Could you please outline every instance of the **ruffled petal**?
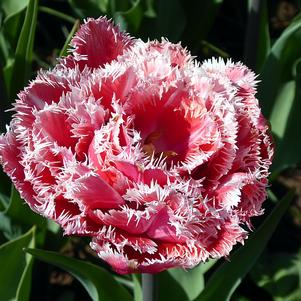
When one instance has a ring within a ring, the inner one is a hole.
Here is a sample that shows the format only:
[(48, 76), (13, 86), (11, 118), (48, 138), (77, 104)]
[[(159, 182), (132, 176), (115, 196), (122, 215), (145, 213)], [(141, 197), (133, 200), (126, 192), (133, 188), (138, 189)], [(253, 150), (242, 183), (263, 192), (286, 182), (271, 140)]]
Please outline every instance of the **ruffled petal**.
[(82, 68), (86, 66), (93, 68), (102, 67), (104, 64), (109, 63), (123, 53), (132, 43), (131, 38), (126, 34), (121, 32), (118, 27), (115, 26), (104, 17), (95, 20), (90, 18), (81, 27), (71, 42), (71, 46), (74, 48), (73, 53), (75, 62)]

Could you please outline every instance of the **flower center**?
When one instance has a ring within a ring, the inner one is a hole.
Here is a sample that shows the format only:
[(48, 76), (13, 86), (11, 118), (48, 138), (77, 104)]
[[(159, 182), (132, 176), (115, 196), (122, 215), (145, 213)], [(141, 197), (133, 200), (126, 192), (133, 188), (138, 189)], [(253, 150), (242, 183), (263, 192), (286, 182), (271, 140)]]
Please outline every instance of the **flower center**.
[(165, 158), (168, 160), (178, 155), (178, 153), (172, 150), (169, 150), (161, 151), (156, 150), (156, 141), (159, 139), (162, 134), (162, 133), (158, 131), (154, 131), (156, 132), (153, 132), (147, 136), (144, 142), (143, 149), (144, 152), (150, 156), (153, 156), (153, 154), (155, 158)]
[(137, 114), (135, 117), (134, 126), (141, 134), (143, 142), (143, 151), (148, 155), (157, 158), (164, 158), (167, 164), (176, 163), (184, 160), (188, 151), (188, 147), (190, 132), (190, 123), (184, 118), (184, 114), (182, 112), (171, 109), (166, 109), (159, 112), (155, 107), (149, 109), (147, 114)]

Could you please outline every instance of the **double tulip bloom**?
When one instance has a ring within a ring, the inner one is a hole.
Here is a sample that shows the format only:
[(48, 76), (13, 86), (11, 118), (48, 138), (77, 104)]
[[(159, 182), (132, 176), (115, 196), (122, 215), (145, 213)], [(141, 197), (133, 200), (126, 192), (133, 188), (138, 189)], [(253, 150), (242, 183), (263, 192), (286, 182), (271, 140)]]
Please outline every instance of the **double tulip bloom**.
[(243, 242), (247, 235), (243, 224), (250, 225), (250, 218), (262, 213), (261, 206), (266, 196), (267, 175), (273, 153), (268, 126), (260, 111), (255, 95), (256, 89), (255, 75), (242, 64), (213, 59), (200, 64), (179, 44), (173, 44), (165, 40), (145, 42), (130, 38), (105, 18), (87, 20), (72, 40), (70, 55), (60, 60), (53, 70), (43, 71), (19, 94), (14, 106), (15, 113), (7, 133), (0, 137), (0, 158), (4, 169), (32, 210), (59, 223), (67, 235), (84, 235), (92, 238), (91, 246), (117, 273), (148, 272), (152, 273), (178, 266), (188, 268), (208, 259), (226, 256), (237, 242)]

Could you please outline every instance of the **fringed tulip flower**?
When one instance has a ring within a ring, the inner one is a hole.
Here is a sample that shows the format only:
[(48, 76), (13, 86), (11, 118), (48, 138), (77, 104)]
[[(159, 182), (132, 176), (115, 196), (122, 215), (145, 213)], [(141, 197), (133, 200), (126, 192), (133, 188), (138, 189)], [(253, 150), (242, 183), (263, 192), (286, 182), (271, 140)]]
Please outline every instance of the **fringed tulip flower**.
[(244, 224), (251, 226), (249, 218), (262, 214), (261, 206), (266, 196), (267, 175), (273, 154), (268, 124), (262, 116), (256, 97), (256, 81), (254, 73), (239, 63), (213, 59), (200, 64), (179, 44), (173, 44), (165, 40), (146, 42), (130, 38), (105, 18), (87, 20), (72, 40), (70, 55), (60, 60), (53, 70), (43, 71), (19, 94), (14, 106), (15, 113), (6, 134), (0, 137), (0, 157), (4, 169), (32, 210), (59, 223), (67, 235), (84, 235), (92, 238), (91, 246), (117, 273), (147, 272), (152, 273), (178, 266), (188, 268), (208, 259), (227, 256), (237, 242), (242, 243), (247, 235)]

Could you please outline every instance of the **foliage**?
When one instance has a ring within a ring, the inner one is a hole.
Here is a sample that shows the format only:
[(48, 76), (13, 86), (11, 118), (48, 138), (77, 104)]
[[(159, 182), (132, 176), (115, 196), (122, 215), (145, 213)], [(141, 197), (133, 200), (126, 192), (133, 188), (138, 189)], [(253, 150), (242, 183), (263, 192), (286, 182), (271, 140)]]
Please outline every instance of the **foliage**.
[[(254, 68), (261, 73), (258, 88), (258, 95), (264, 114), (270, 121), (277, 149), (271, 178), (270, 197), (266, 205), (266, 215), (255, 221), (255, 231), (245, 246), (238, 247), (227, 261), (210, 261), (189, 271), (174, 269), (162, 273), (158, 276), (160, 300), (252, 300), (301, 300), (301, 259), (300, 237), (286, 243), (288, 238), (300, 236), (300, 207), (293, 204), (277, 231), (272, 235), (281, 218), (285, 213), (293, 194), (285, 195), (288, 189), (282, 185), (286, 168), (296, 168), (301, 159), (301, 140), (298, 134), (301, 103), (301, 51), (301, 15), (296, 15), (301, 1), (290, 1), (295, 18), (286, 22), (284, 28), (274, 27), (281, 7), (264, 1), (258, 19), (258, 47), (254, 49), (256, 60)], [(0, 5), (0, 126), (2, 131), (10, 116), (3, 111), (10, 107), (18, 91), (34, 77), (38, 69), (51, 67), (55, 62), (54, 57), (67, 54), (67, 45), (82, 19), (107, 14), (124, 29), (143, 39), (165, 37), (174, 42), (182, 41), (201, 60), (213, 55), (243, 60), (243, 45), (251, 45), (242, 39), (247, 25), (245, 16), (252, 13), (244, 0), (239, 4), (224, 0), (185, 1), (181, 0), (85, 0), (45, 1), (31, 0), (1, 0)], [(0, 260), (2, 267), (0, 274), (1, 282), (0, 290), (1, 300), (65, 300), (69, 301), (88, 300), (89, 296), (94, 300), (129, 300), (142, 301), (141, 282), (139, 275), (121, 277), (110, 272), (106, 266), (87, 250), (84, 238), (63, 238), (57, 225), (34, 214), (23, 202), (4, 174), (0, 171)], [(79, 282), (74, 282), (62, 269), (72, 274)], [(298, 212), (298, 218), (292, 213), (292, 208)], [(286, 244), (288, 249), (282, 249), (281, 244)], [(72, 254), (76, 259), (61, 254)], [(249, 287), (255, 288), (250, 292)]]

